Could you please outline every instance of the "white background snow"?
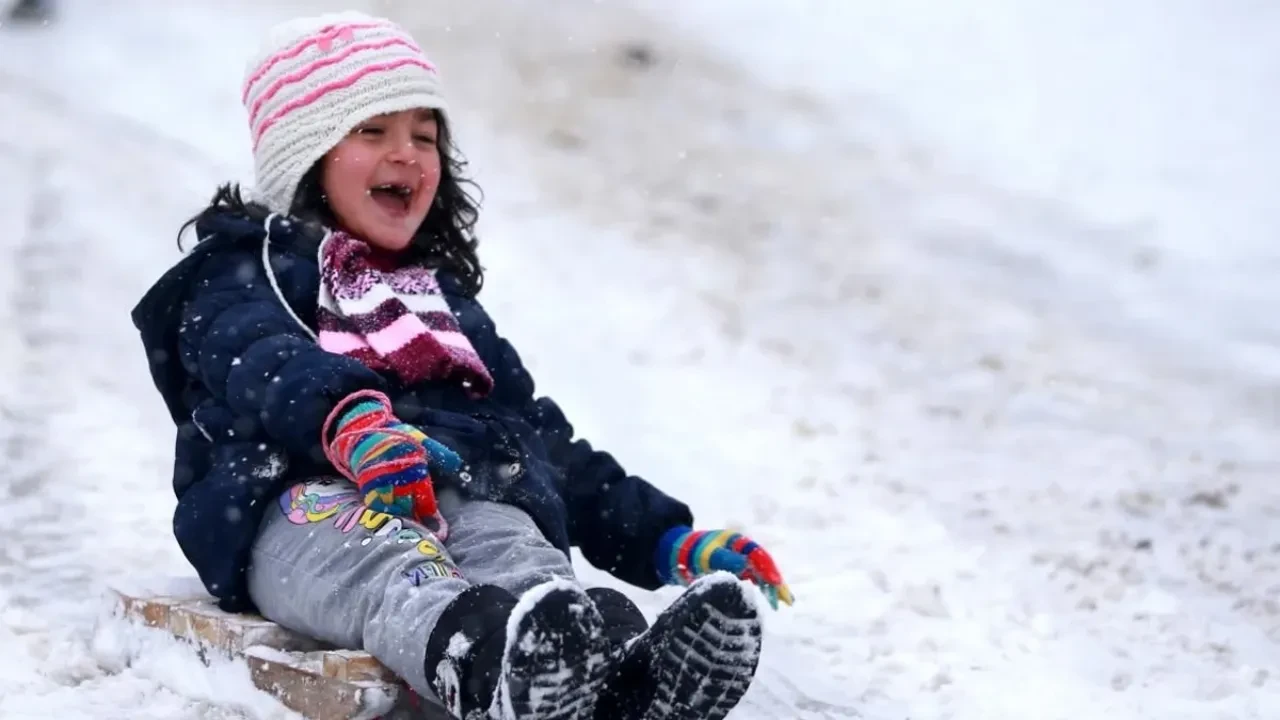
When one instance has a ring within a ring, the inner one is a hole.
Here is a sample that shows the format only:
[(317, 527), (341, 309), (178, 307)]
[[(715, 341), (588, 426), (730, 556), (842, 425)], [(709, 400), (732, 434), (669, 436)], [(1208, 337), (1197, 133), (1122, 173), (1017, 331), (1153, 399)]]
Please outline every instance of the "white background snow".
[[(238, 88), (242, 64), (269, 22), (300, 12), (348, 5), (391, 14), (409, 24), (445, 69), (464, 147), (487, 197), (482, 225), (488, 308), (583, 434), (695, 506), (701, 525), (741, 527), (773, 551), (798, 597), (796, 606), (768, 616), (764, 666), (736, 719), (1272, 718), (1280, 714), (1279, 284), (1280, 5), (1252, 0), (1087, 0), (695, 2), (163, 2), (159, 0), (65, 0), (49, 27), (0, 27), (0, 442), (0, 718), (288, 718), (235, 664), (205, 669), (181, 646), (98, 619), (106, 586), (173, 583), (192, 576), (170, 536), (172, 430), (151, 387), (128, 309), (177, 255), (173, 234), (223, 180), (250, 177)], [(673, 591), (634, 595), (653, 613)]]

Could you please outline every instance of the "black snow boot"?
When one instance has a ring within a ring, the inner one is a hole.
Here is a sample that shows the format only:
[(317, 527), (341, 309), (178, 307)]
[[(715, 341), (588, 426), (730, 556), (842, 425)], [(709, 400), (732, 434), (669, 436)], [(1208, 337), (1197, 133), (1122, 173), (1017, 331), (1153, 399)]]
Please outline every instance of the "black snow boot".
[(555, 580), (534, 588), (518, 598), (496, 586), (475, 586), (463, 592), (444, 610), (429, 639), (424, 664), (427, 678), (441, 701), (455, 717), (470, 720), (587, 720), (593, 717), (595, 701), (607, 666), (608, 645), (603, 633), (603, 620), (584, 591), (569, 581)]
[(625, 644), (648, 629), (648, 621), (632, 600), (620, 591), (610, 588), (597, 587), (585, 590), (602, 616), (605, 628), (604, 632), (611, 648), (619, 651), (624, 648)]
[(753, 680), (761, 650), (761, 627), (757, 608), (748, 590), (729, 574), (717, 574), (697, 580), (656, 619), (652, 627), (628, 640), (615, 650), (593, 720), (721, 720), (737, 705)]

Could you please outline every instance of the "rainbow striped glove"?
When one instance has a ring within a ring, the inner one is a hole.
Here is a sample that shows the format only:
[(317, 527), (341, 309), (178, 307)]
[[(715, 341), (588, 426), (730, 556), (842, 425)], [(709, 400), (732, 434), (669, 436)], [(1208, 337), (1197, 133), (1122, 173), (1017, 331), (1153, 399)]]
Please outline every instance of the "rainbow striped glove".
[(434, 492), (433, 473), (440, 476), (457, 474), (462, 463), (458, 455), (445, 446), (427, 437), (420, 429), (399, 420), (392, 412), (389, 398), (375, 391), (362, 391), (349, 396), (339, 403), (326, 421), (323, 431), (326, 456), (338, 471), (357, 485), (367, 506), (373, 510), (415, 519), (428, 525), (442, 541), (447, 535), (447, 524), (439, 512)]
[(719, 571), (726, 571), (758, 585), (775, 611), (780, 601), (788, 605), (794, 603), (794, 597), (782, 578), (773, 560), (763, 547), (746, 537), (728, 530), (695, 531), (685, 525), (668, 530), (660, 539), (656, 555), (656, 566), (663, 583), (687, 585), (700, 576)]

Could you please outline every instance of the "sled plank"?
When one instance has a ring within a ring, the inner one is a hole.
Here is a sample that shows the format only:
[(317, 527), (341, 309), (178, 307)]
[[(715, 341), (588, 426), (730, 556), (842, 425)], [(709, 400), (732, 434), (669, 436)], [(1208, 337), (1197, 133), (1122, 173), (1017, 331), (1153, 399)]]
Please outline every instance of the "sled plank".
[(347, 720), (351, 718), (386, 718), (392, 716), (401, 694), (397, 686), (389, 683), (367, 682), (354, 682), (327, 676), (292, 664), (249, 656), (247, 660), (254, 685), (274, 696), (287, 706), (312, 720)]
[(210, 651), (246, 661), (254, 685), (310, 720), (356, 720), (389, 719), (448, 720), (448, 715), (436, 705), (419, 702), (388, 669), (364, 652), (326, 648), (315, 640), (290, 631), (257, 615), (225, 613), (217, 608), (209, 597), (134, 596), (115, 591), (118, 615), (137, 623), (161, 630), (196, 646), (206, 660)]
[(165, 630), (173, 635), (233, 654), (243, 654), (248, 647), (259, 645), (286, 651), (308, 652), (322, 649), (320, 643), (285, 629), (257, 615), (224, 613), (208, 600), (195, 598), (155, 597), (131, 597), (117, 592), (125, 615), (149, 626)]

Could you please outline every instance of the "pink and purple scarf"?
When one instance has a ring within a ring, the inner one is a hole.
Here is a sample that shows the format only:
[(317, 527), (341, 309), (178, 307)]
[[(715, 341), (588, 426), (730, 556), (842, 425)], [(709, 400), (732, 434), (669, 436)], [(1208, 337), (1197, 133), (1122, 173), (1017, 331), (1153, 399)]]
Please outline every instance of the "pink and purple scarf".
[(492, 389), (493, 379), (456, 320), (437, 281), (434, 270), (414, 264), (387, 270), (372, 261), (370, 245), (348, 234), (334, 230), (320, 246), (321, 283), (317, 315), (318, 341), (323, 350), (355, 358), (374, 370), (389, 371), (406, 384), (428, 381), (456, 381), (474, 396), (483, 396)]

